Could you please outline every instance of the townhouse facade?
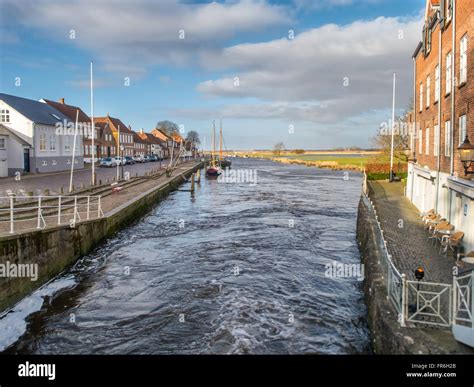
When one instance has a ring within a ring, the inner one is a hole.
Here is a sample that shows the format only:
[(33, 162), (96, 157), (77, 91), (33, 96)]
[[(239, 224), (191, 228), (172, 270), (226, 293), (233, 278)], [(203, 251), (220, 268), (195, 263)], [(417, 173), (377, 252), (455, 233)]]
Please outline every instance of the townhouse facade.
[(134, 156), (140, 156), (144, 157), (150, 154), (150, 145), (149, 141), (145, 138), (142, 138), (138, 133), (134, 132), (133, 131), (134, 147)]
[(138, 136), (143, 139), (147, 140), (149, 144), (149, 154), (151, 154), (155, 155), (161, 159), (165, 157), (163, 147), (162, 149), (163, 142), (157, 137), (150, 133), (145, 132), (142, 128), (138, 133)]
[(73, 155), (74, 133), (74, 123), (70, 121), (68, 117), (48, 104), (11, 95), (0, 93), (0, 123), (27, 142), (29, 146), (21, 148), (23, 152), (22, 157), (23, 161), (21, 166), (14, 167), (22, 173), (26, 172), (39, 173), (53, 172), (69, 170), (74, 159), (75, 168), (84, 168), (82, 137), (77, 135), (75, 151)]
[(173, 139), (161, 130), (156, 128), (151, 131), (152, 135), (157, 138), (160, 142), (160, 146), (162, 147), (164, 156), (162, 157), (165, 158), (170, 158), (173, 152), (172, 152), (175, 145)]
[[(25, 154), (29, 155), (31, 146), (21, 135), (21, 134), (1, 124), (0, 125), (0, 177), (15, 176), (18, 174), (22, 175), (25, 171), (25, 161), (24, 156)], [(27, 166), (29, 162), (29, 158), (28, 157)]]
[[(78, 134), (81, 135), (83, 144), (84, 162), (87, 163), (92, 163), (92, 123), (90, 117), (80, 108), (76, 106), (66, 104), (64, 98), (60, 98), (58, 102), (46, 99), (39, 100), (53, 107), (61, 112), (70, 119), (69, 120), (75, 123), (77, 112), (78, 114)], [(94, 136), (94, 145), (96, 149), (94, 154), (96, 163), (100, 155), (103, 143), (98, 130), (96, 126)]]
[(474, 175), (465, 172), (458, 149), (467, 138), (474, 140), (474, 112), (472, 103), (474, 95), (474, 45), (470, 42), (474, 35), (474, 8), (469, 0), (427, 0), (422, 38), (413, 55), (414, 73), (413, 93), (414, 97), (414, 109), (410, 116), (412, 126), (410, 146), (412, 155), (409, 163), (406, 195), (420, 211), (434, 210), (452, 223), (456, 229), (465, 232), (463, 243), (467, 251), (474, 250)]
[(135, 151), (134, 142), (134, 133), (129, 126), (126, 126), (120, 119), (112, 117), (108, 114), (104, 117), (95, 117), (93, 122), (108, 124), (108, 126), (112, 131), (115, 140), (118, 153), (122, 156), (133, 156)]

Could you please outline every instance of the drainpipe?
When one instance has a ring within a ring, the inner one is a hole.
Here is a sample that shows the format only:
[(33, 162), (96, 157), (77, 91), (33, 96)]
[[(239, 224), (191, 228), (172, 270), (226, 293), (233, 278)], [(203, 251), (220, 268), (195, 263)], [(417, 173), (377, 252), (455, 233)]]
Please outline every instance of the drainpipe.
[[(34, 166), (30, 165), (30, 173), (32, 169), (33, 169), (35, 173), (38, 173), (37, 166), (36, 167), (37, 162), (36, 157), (36, 151), (37, 147), (36, 140), (36, 125), (33, 121), (32, 126), (32, 140), (33, 144), (32, 149), (32, 156), (34, 157), (30, 157), (34, 163)], [(30, 164), (33, 164), (31, 161), (30, 159)]]
[[(417, 111), (416, 92), (416, 57), (413, 57), (413, 119), (414, 127), (412, 128), (413, 134), (412, 133), (413, 138), (412, 142), (413, 146), (412, 150), (415, 154), (416, 150), (416, 144), (415, 139), (417, 139), (417, 116), (416, 109)], [(410, 197), (410, 201), (413, 202), (414, 184), (415, 174), (414, 167), (416, 163), (412, 162), (412, 180)]]
[(438, 82), (439, 86), (438, 99), (438, 126), (437, 135), (438, 141), (437, 148), (438, 146), (437, 167), (437, 174), (436, 181), (437, 179), (436, 188), (436, 195), (435, 206), (436, 212), (438, 212), (439, 204), (440, 175), (441, 159), (441, 106), (442, 102), (441, 93), (442, 55), (442, 38), (441, 23), (440, 18), (438, 12), (438, 18), (439, 22), (438, 26), (439, 30), (439, 48), (438, 46), (439, 54), (438, 67), (439, 75)]
[[(450, 166), (450, 175), (453, 176), (454, 174), (454, 159), (455, 155), (454, 153), (455, 111), (455, 92), (456, 88), (455, 81), (456, 68), (455, 66), (456, 62), (455, 57), (456, 59), (456, 9), (457, 7), (456, 0), (453, 0), (453, 12), (451, 24), (452, 32), (452, 56), (451, 91), (451, 122), (450, 145), (451, 149)], [(451, 221), (452, 203), (453, 191), (449, 189), (449, 213), (448, 220)]]

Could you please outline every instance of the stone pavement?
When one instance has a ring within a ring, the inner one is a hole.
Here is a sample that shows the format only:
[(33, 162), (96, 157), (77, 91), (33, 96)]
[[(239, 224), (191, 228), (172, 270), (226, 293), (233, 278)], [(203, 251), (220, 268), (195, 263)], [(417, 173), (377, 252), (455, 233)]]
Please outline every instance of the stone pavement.
[[(456, 265), (456, 259), (449, 253), (447, 259), (443, 254), (439, 254), (439, 244), (433, 245), (432, 241), (428, 239), (429, 235), (420, 218), (418, 209), (403, 195), (404, 188), (402, 183), (390, 183), (383, 181), (369, 181), (370, 196), (375, 205), (388, 247), (389, 252), (395, 265), (400, 272), (406, 274), (408, 279), (414, 280), (414, 270), (421, 265), (425, 271), (424, 281), (452, 284), (452, 278), (453, 269)], [(467, 264), (461, 263), (460, 270), (469, 269)]]

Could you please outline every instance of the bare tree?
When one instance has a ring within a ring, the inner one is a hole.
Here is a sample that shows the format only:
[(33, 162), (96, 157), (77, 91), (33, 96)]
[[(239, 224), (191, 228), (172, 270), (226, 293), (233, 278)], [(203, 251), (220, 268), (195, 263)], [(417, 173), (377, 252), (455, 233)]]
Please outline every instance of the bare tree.
[(179, 133), (179, 128), (177, 124), (173, 122), (168, 120), (163, 120), (165, 121), (161, 121), (156, 124), (156, 129), (158, 129), (162, 130), (165, 134), (170, 135), (174, 133)]
[(278, 142), (278, 143), (274, 145), (273, 150), (273, 154), (276, 156), (280, 156), (282, 152), (285, 148), (285, 146), (283, 142)]
[(192, 142), (196, 144), (200, 144), (200, 140), (199, 135), (196, 131), (192, 130), (188, 132), (186, 137), (186, 141)]

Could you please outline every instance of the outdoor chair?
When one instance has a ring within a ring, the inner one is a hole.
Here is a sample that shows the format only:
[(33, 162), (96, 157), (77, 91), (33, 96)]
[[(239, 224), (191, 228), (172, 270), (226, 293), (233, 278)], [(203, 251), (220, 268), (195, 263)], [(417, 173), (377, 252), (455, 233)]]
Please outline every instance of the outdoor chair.
[(426, 218), (428, 216), (435, 214), (435, 210), (434, 209), (430, 209), (432, 210), (426, 211), (421, 213), (420, 216), (422, 219)]
[(443, 221), (434, 227), (431, 236), (428, 238), (431, 239), (435, 245), (437, 241), (441, 241), (442, 237), (451, 235), (451, 231), (453, 231), (455, 227), (447, 221)]
[[(464, 236), (464, 232), (458, 231), (450, 235), (446, 235), (441, 238), (440, 254), (442, 250), (444, 252), (446, 257), (447, 257), (448, 252), (449, 248), (453, 253), (454, 255), (455, 249), (457, 253), (457, 250), (461, 244), (462, 240)], [(455, 256), (457, 255), (456, 253)]]

